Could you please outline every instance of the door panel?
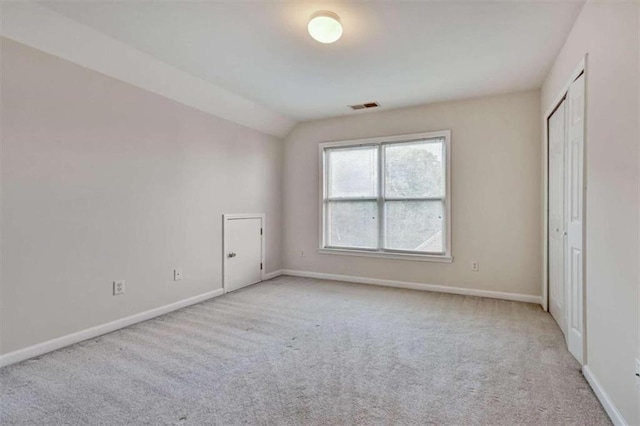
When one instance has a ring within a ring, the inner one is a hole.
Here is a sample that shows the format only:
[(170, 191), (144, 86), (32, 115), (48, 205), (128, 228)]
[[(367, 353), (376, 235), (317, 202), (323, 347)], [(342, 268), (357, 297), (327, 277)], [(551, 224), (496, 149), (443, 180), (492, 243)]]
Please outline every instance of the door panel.
[(549, 133), (549, 209), (548, 235), (549, 249), (549, 311), (566, 336), (565, 275), (565, 254), (566, 250), (565, 235), (565, 168), (566, 136), (566, 116), (565, 101), (563, 101), (549, 119), (548, 125)]
[(568, 93), (569, 106), (568, 145), (567, 165), (570, 171), (568, 175), (569, 211), (567, 217), (567, 239), (569, 264), (566, 269), (567, 270), (570, 300), (567, 307), (569, 320), (567, 337), (569, 350), (580, 363), (583, 363), (584, 342), (584, 298), (583, 290), (584, 286), (583, 273), (584, 264), (583, 231), (584, 186), (583, 178), (584, 174), (584, 136), (585, 82), (583, 73), (571, 86)]
[(261, 268), (262, 256), (262, 218), (235, 218), (225, 220), (225, 248), (224, 283), (225, 291), (229, 292), (255, 283), (261, 281), (262, 272)]

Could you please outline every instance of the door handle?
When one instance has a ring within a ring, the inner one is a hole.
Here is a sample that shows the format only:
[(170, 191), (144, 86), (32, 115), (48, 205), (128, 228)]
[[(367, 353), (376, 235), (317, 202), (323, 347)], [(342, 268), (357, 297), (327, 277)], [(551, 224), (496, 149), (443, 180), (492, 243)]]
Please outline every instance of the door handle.
[(228, 255), (229, 259), (230, 258), (236, 257), (236, 253), (230, 252)]
[[(560, 229), (559, 228), (555, 228), (555, 232), (557, 233), (561, 233)], [(565, 231), (563, 231), (562, 234), (563, 236), (567, 236), (567, 232)]]

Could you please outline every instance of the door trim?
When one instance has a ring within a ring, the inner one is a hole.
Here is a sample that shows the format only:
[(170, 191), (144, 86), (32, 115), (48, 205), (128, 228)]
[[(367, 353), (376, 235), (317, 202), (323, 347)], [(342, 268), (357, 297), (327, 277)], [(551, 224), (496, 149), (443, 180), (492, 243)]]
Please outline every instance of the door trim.
[(585, 77), (584, 118), (585, 127), (584, 138), (583, 165), (583, 224), (582, 229), (583, 249), (582, 285), (583, 337), (582, 366), (587, 365), (587, 353), (586, 349), (588, 333), (587, 328), (586, 280), (587, 280), (586, 270), (588, 250), (586, 236), (587, 210), (586, 212), (587, 194), (586, 190), (587, 184), (587, 170), (586, 157), (588, 137), (586, 130), (586, 123), (588, 119), (587, 99), (588, 95), (586, 88), (588, 81), (588, 74), (587, 67), (589, 54), (585, 54), (576, 67), (565, 84), (559, 91), (542, 118), (543, 124), (543, 221), (543, 251), (542, 302), (543, 309), (548, 312), (549, 308), (549, 256), (548, 249), (549, 241), (548, 236), (549, 218), (548, 214), (549, 204), (549, 180), (549, 170), (548, 166), (549, 154), (549, 135), (548, 120), (560, 104), (567, 96), (572, 83), (583, 73)]
[(226, 276), (227, 270), (226, 263), (228, 258), (226, 256), (228, 244), (228, 234), (226, 231), (226, 223), (231, 220), (246, 219), (260, 219), (262, 231), (261, 238), (261, 259), (262, 267), (260, 277), (260, 281), (264, 281), (266, 272), (265, 252), (266, 250), (266, 214), (222, 214), (223, 224), (223, 236), (222, 259), (222, 287), (225, 293), (227, 292), (225, 282), (226, 284)]

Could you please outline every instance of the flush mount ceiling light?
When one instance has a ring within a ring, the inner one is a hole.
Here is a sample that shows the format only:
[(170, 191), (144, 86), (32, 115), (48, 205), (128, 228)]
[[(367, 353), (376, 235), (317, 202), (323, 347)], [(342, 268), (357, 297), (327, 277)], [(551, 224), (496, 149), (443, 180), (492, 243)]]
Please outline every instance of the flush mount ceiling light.
[(342, 35), (342, 27), (339, 16), (332, 12), (328, 11), (320, 11), (313, 14), (308, 24), (308, 31), (312, 38), (319, 42), (326, 44), (336, 42)]

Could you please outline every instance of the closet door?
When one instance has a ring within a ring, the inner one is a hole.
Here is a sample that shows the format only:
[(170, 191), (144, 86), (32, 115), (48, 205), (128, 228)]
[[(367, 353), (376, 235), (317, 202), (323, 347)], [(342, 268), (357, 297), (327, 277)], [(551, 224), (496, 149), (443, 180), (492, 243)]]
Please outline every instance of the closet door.
[(568, 102), (567, 126), (568, 132), (567, 159), (566, 163), (567, 173), (567, 209), (566, 213), (567, 229), (566, 280), (568, 288), (568, 301), (567, 305), (568, 317), (568, 347), (573, 356), (582, 364), (583, 360), (584, 336), (584, 285), (583, 275), (584, 259), (583, 237), (584, 181), (584, 140), (585, 86), (584, 73), (572, 83), (567, 96)]
[(549, 186), (548, 190), (549, 220), (548, 234), (549, 250), (549, 308), (550, 312), (566, 336), (567, 313), (566, 309), (565, 266), (566, 240), (565, 213), (565, 190), (566, 186), (565, 169), (565, 160), (567, 136), (566, 127), (566, 114), (565, 101), (562, 102), (548, 120), (549, 144), (548, 155)]

